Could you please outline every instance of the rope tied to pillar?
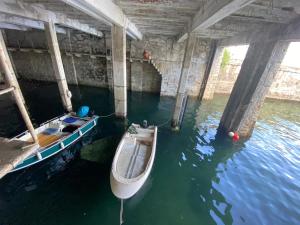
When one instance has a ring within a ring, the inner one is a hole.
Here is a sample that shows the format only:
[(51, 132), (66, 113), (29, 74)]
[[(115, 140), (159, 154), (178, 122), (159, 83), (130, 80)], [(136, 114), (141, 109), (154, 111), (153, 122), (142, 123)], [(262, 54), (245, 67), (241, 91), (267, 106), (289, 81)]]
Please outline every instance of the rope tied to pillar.
[(106, 118), (111, 116), (115, 114), (115, 112), (107, 115), (99, 116), (99, 118)]
[(157, 128), (162, 127), (169, 123), (170, 122), (172, 118), (169, 118), (168, 120), (162, 123), (157, 125)]

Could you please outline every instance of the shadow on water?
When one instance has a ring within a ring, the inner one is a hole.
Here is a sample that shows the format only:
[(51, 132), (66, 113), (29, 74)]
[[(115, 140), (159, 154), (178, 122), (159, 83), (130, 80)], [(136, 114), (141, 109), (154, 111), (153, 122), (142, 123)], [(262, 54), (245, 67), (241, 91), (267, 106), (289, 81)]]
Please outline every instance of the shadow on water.
[[(7, 225), (98, 224), (119, 224), (120, 201), (115, 198), (110, 190), (109, 177), (111, 162), (117, 145), (127, 124), (132, 122), (141, 123), (145, 118), (149, 124), (166, 124), (159, 128), (156, 157), (151, 175), (140, 191), (132, 198), (124, 202), (124, 225), (172, 225), (187, 224), (191, 225), (230, 224), (297, 224), (300, 217), (300, 181), (299, 172), (300, 152), (300, 120), (299, 115), (300, 105), (268, 100), (264, 107), (252, 137), (245, 142), (232, 143), (227, 137), (216, 136), (216, 131), (227, 97), (217, 95), (213, 102), (204, 101), (200, 104), (193, 98), (189, 99), (183, 123), (180, 132), (172, 132), (169, 127), (175, 99), (152, 94), (128, 92), (128, 121), (118, 120), (114, 117), (102, 118), (94, 132), (88, 135), (83, 142), (79, 142), (56, 156), (30, 168), (7, 176), (0, 181), (0, 225)], [(21, 86), (24, 91), (30, 113), (35, 125), (63, 113), (56, 84), (22, 82)], [(107, 115), (113, 112), (113, 95), (108, 91), (100, 88), (80, 87), (80, 97), (74, 92), (73, 100), (74, 110), (81, 105), (89, 105), (99, 115)], [(0, 97), (1, 117), (9, 119), (0, 121), (0, 136), (12, 136), (22, 131), (24, 127), (15, 107), (7, 99)], [(71, 86), (71, 90), (78, 87)]]

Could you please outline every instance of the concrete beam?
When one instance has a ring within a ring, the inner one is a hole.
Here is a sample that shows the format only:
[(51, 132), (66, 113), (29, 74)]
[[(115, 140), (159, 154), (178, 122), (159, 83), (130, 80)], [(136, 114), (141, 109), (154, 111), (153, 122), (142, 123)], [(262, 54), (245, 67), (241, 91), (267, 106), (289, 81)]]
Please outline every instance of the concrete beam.
[(179, 129), (180, 126), (183, 118), (187, 99), (186, 86), (186, 85), (188, 78), (191, 65), (192, 59), (193, 54), (196, 41), (196, 36), (193, 34), (188, 34), (189, 37), (188, 37), (185, 50), (184, 58), (182, 66), (181, 72), (177, 94), (175, 108), (173, 114), (172, 122), (171, 126), (174, 128)]
[(2, 0), (0, 3), (0, 13), (7, 15), (12, 15), (18, 17), (24, 18), (37, 21), (49, 22), (50, 21), (56, 24), (59, 24), (66, 27), (82, 31), (83, 32), (97, 36), (102, 37), (103, 33), (91, 27), (87, 24), (85, 24), (76, 19), (72, 19), (68, 18), (65, 14), (52, 12), (43, 8), (37, 4), (28, 4), (20, 1), (14, 0)]
[(247, 31), (235, 36), (229, 38), (223, 39), (220, 43), (221, 46), (225, 46), (243, 45), (251, 43), (258, 42), (268, 39), (268, 40), (272, 40), (291, 41), (289, 42), (295, 41), (299, 41), (300, 39), (300, 17), (291, 22), (289, 25), (284, 25), (274, 24), (260, 28), (261, 29)]
[(57, 81), (61, 97), (64, 107), (68, 112), (72, 112), (71, 92), (69, 91), (66, 79), (65, 73), (61, 56), (58, 42), (54, 23), (52, 22), (48, 22), (50, 23), (45, 23), (45, 30), (51, 57), (56, 79)]
[(125, 28), (129, 36), (135, 39), (141, 40), (142, 38), (142, 34), (137, 28), (126, 16), (123, 12), (120, 7), (115, 4), (110, 0), (101, 0), (97, 1), (91, 0), (60, 0), (62, 1), (69, 5), (70, 5), (79, 10), (94, 18), (103, 22), (109, 25), (113, 24)]
[(117, 117), (125, 118), (127, 115), (127, 94), (126, 59), (126, 32), (124, 27), (113, 25), (111, 30), (112, 38), (112, 46), (113, 80), (114, 89), (115, 109), (115, 113)]
[(238, 132), (241, 137), (249, 137), (252, 132), (258, 116), (261, 106), (262, 106), (267, 93), (272, 83), (289, 46), (289, 42), (284, 42), (276, 40), (271, 40), (266, 39), (265, 41), (251, 43), (237, 79), (223, 114), (221, 120), (218, 130), (218, 133), (224, 133), (226, 134), (231, 131)]
[(1, 22), (0, 23), (0, 29), (6, 29), (15, 30), (26, 31), (29, 30), (25, 27), (13, 24), (9, 24)]
[(187, 37), (187, 33), (196, 31), (198, 29), (206, 29), (233, 13), (255, 1), (256, 0), (225, 0), (219, 1), (221, 0), (217, 1), (206, 1), (206, 2), (203, 7), (201, 7), (197, 14), (194, 17), (191, 24), (190, 29), (186, 29), (178, 38), (178, 42), (184, 41)]
[[(44, 22), (32, 20), (15, 16), (1, 14), (0, 17), (0, 23), (3, 23), (12, 25), (19, 26), (24, 29), (31, 28), (40, 30), (44, 30)], [(56, 26), (56, 29), (57, 33), (61, 33), (66, 34), (66, 30), (62, 28)], [(9, 29), (8, 27), (7, 29)]]

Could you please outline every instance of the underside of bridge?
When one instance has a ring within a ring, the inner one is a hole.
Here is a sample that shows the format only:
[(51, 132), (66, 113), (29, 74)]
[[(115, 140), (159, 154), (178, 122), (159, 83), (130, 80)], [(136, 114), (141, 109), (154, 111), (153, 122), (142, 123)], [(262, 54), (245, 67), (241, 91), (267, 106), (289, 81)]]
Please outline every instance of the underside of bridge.
[[(41, 80), (50, 80), (57, 81), (64, 106), (68, 110), (72, 109), (70, 93), (68, 89), (68, 83), (72, 83), (107, 87), (114, 90), (116, 116), (124, 117), (127, 115), (127, 90), (160, 92), (160, 95), (176, 97), (172, 126), (179, 127), (184, 114), (184, 110), (188, 96), (199, 96), (209, 100), (213, 96), (224, 47), (232, 45), (249, 44), (249, 49), (241, 70), (223, 115), (219, 128), (219, 132), (238, 131), (243, 138), (251, 135), (259, 110), (290, 42), (300, 40), (300, 0), (114, 0), (1, 0), (0, 5), (0, 26), (10, 58), (1, 60), (10, 60), (19, 77)], [(43, 72), (33, 66), (28, 70), (28, 60), (33, 65), (45, 64)], [(48, 60), (53, 69), (46, 69)]]

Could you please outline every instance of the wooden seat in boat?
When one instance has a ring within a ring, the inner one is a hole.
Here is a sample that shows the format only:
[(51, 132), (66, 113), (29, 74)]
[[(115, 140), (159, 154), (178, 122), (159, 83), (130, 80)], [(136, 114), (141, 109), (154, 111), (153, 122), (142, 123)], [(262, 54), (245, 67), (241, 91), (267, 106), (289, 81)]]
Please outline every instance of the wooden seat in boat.
[[(61, 136), (59, 135), (50, 135), (42, 133), (41, 133), (37, 135), (38, 139), (38, 140), (40, 147), (45, 147), (55, 142), (61, 138)], [(31, 138), (27, 141), (32, 142), (32, 139)]]

